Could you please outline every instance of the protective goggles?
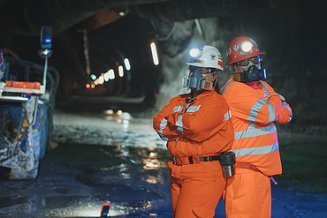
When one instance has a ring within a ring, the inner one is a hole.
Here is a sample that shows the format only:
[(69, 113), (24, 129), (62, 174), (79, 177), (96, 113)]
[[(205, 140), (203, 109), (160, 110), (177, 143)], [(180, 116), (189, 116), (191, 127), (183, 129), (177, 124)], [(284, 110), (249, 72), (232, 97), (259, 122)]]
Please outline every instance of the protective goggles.
[(211, 75), (218, 73), (218, 70), (213, 68), (202, 68), (194, 66), (189, 66), (187, 74), (188, 74), (187, 76), (191, 75), (196, 72), (198, 72), (202, 75), (204, 76), (208, 74), (213, 74)]
[(261, 63), (262, 60), (260, 56), (256, 56), (258, 57), (254, 57), (243, 60), (236, 63), (236, 66), (243, 66), (256, 65), (260, 63)]

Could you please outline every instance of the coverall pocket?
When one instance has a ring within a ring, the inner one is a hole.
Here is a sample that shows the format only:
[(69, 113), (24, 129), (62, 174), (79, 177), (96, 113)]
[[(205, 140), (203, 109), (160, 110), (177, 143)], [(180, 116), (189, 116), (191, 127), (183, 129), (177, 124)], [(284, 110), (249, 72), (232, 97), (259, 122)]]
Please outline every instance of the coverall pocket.
[(193, 215), (194, 213), (195, 217), (200, 218), (213, 218), (215, 213), (215, 210), (207, 208), (201, 207), (196, 207), (194, 208), (193, 209)]

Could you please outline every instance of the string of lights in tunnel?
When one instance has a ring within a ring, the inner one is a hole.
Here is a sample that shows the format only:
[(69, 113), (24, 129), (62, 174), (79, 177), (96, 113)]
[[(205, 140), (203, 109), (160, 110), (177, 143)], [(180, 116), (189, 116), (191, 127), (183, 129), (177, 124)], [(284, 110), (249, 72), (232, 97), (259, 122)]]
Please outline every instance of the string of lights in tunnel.
[[(96, 87), (98, 85), (103, 85), (105, 81), (106, 82), (110, 82), (108, 81), (113, 80), (116, 78), (114, 69), (110, 68), (109, 70), (105, 72), (100, 74), (98, 78), (94, 73), (90, 74), (90, 78), (94, 81), (86, 84), (85, 87), (88, 89), (92, 89)], [(153, 64), (156, 66), (159, 65), (159, 59), (157, 50), (157, 46), (155, 42), (153, 41), (150, 42), (150, 47), (151, 51)], [(130, 62), (128, 58), (124, 58), (124, 65), (126, 70), (130, 72), (131, 68)], [(117, 69), (118, 71), (118, 75), (120, 78), (124, 77), (124, 67), (121, 65), (119, 65)]]

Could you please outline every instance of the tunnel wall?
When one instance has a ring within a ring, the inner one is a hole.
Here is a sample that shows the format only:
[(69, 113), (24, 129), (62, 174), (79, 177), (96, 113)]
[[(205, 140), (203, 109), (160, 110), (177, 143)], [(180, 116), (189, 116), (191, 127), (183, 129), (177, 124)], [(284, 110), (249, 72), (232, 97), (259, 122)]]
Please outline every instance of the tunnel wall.
[(169, 98), (180, 93), (185, 92), (181, 87), (181, 82), (187, 68), (185, 64), (188, 57), (188, 49), (193, 46), (206, 44), (216, 46), (221, 52), (226, 62), (226, 57), (225, 52), (229, 42), (233, 38), (239, 35), (248, 35), (255, 39), (261, 50), (267, 51), (264, 60), (268, 74), (268, 82), (274, 87), (276, 91), (284, 96), (290, 104), (293, 109), (293, 122), (302, 123), (327, 124), (327, 117), (325, 114), (327, 110), (326, 96), (327, 90), (326, 82), (327, 76), (324, 60), (326, 49), (326, 31), (323, 29), (327, 26), (322, 22), (323, 18), (319, 15), (319, 11), (314, 16), (310, 16), (306, 10), (285, 10), (277, 9), (270, 13), (237, 17), (221, 18), (217, 17), (197, 19), (201, 25), (203, 34), (199, 30), (195, 20), (191, 20), (180, 22), (173, 22), (169, 24), (160, 22), (154, 23), (155, 28), (160, 29), (158, 38), (166, 38), (160, 41), (162, 74), (162, 83), (158, 100), (154, 111), (158, 111), (162, 106), (168, 102)]

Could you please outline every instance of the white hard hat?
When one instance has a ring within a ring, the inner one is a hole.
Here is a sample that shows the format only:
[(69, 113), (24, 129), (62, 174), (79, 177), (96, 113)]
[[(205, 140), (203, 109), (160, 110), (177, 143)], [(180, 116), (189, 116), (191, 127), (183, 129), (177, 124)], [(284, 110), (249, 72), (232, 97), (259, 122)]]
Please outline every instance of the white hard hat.
[(206, 68), (213, 68), (221, 70), (223, 70), (223, 64), (221, 55), (219, 51), (216, 47), (210, 46), (205, 45), (202, 50), (202, 53), (200, 57), (195, 61), (197, 62), (187, 63), (187, 64), (191, 66), (201, 67)]

